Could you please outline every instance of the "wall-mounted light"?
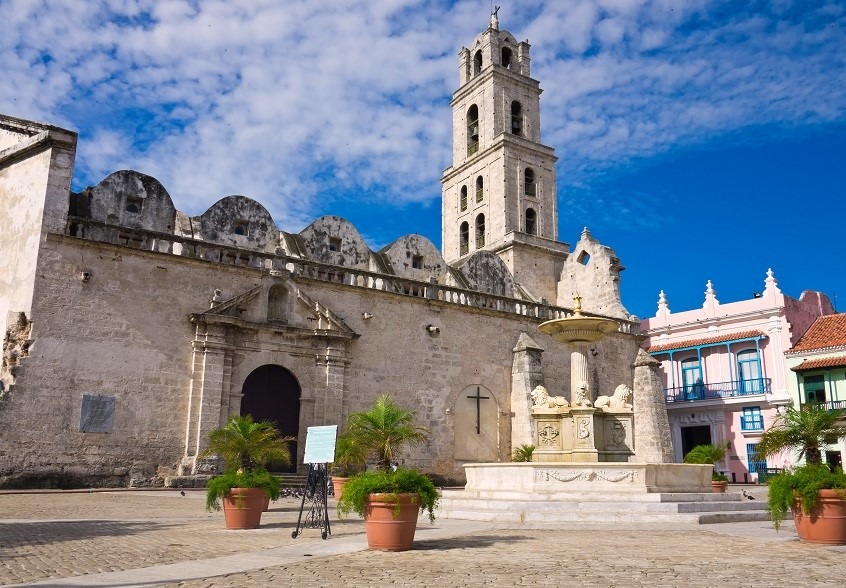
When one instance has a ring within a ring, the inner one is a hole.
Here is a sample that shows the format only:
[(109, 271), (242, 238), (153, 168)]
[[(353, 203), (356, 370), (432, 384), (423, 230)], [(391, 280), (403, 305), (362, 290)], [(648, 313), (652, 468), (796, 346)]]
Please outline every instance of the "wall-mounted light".
[(430, 324), (425, 327), (425, 328), (428, 333), (432, 334), (436, 334), (440, 333), (440, 328), (431, 324)]
[(368, 312), (363, 312), (361, 316), (362, 316), (362, 319), (367, 320), (371, 319), (374, 315)]
[(86, 270), (84, 270), (80, 272), (79, 277), (82, 282), (87, 282), (90, 280), (91, 276), (91, 272)]
[(594, 357), (598, 355), (598, 351), (594, 348), (590, 348), (590, 352)]

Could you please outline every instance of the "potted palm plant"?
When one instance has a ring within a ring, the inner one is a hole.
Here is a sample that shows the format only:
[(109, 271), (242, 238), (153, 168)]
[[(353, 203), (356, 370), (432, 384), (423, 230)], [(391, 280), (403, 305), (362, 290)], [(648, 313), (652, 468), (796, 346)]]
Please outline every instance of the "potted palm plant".
[[(724, 459), (729, 446), (729, 442), (721, 444), (707, 444), (695, 446), (691, 451), (687, 453), (683, 459), (684, 463), (693, 464), (708, 464), (713, 466), (718, 462)], [(714, 467), (712, 470), (712, 491), (716, 493), (725, 493), (728, 485), (728, 480), (727, 476), (719, 472)]]
[(805, 459), (805, 464), (770, 478), (768, 504), (774, 526), (778, 529), (789, 510), (792, 514), (800, 540), (813, 543), (846, 544), (846, 476), (842, 470), (832, 471), (822, 461), (822, 449), (826, 444), (835, 442), (846, 435), (846, 427), (841, 424), (846, 413), (842, 410), (826, 410), (817, 404), (808, 404), (797, 410), (792, 405), (777, 416), (770, 428), (762, 435), (757, 448), (759, 453), (769, 456), (788, 450), (798, 451), (798, 459)]
[(207, 485), (206, 506), (208, 510), (219, 510), (223, 506), (227, 529), (252, 529), (258, 527), (267, 500), (275, 500), (279, 497), (280, 481), (266, 470), (268, 464), (289, 465), (291, 460), (288, 444), (289, 438), (282, 438), (272, 423), (267, 421), (255, 422), (250, 415), (233, 417), (225, 426), (210, 432), (208, 447), (203, 456), (215, 455), (223, 459), (225, 466), (223, 473), (210, 479)]
[(428, 439), (428, 430), (414, 424), (415, 413), (401, 408), (387, 394), (377, 398), (370, 410), (350, 414), (346, 435), (351, 443), (367, 456), (374, 456), (377, 460), (376, 471), (365, 471), (352, 476), (346, 483), (337, 505), (340, 516), (355, 511), (364, 518), (368, 545), (371, 549), (402, 551), (411, 549), (419, 511), (427, 511), (430, 521), (434, 521), (434, 509), (438, 499), (437, 490), (429, 478), (414, 470), (395, 467), (395, 458), (404, 448), (418, 445)]

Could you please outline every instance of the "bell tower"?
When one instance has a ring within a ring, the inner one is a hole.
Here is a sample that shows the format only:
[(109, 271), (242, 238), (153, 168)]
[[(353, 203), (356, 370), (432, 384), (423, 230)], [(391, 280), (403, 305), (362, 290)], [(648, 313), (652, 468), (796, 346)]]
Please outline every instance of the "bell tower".
[(530, 44), (526, 41), (518, 42), (512, 34), (500, 29), (497, 16), (493, 14), (488, 28), (477, 36), (469, 48), (463, 46), (459, 54), (459, 86), (452, 99), (453, 132), (452, 165), (445, 170), (442, 179), (442, 238), (444, 259), (449, 263), (461, 263), (462, 259), (480, 250), (492, 251), (504, 261), (523, 290), (533, 298), (557, 299), (556, 282), (570, 247), (557, 241), (557, 199), (554, 149), (540, 143), (540, 84), (530, 77)]

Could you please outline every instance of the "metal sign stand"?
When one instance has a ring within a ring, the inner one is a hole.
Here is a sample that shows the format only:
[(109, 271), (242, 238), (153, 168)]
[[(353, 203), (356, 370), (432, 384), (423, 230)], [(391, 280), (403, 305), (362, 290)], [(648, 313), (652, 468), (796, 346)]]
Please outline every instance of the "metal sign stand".
[[(325, 541), (331, 533), (327, 502), (328, 486), (327, 463), (310, 463), (306, 485), (304, 491), (296, 529), (292, 533), (292, 538), (297, 538), (305, 528), (321, 529), (321, 536)], [(306, 510), (306, 500), (309, 504), (308, 511), (303, 520), (303, 514)]]

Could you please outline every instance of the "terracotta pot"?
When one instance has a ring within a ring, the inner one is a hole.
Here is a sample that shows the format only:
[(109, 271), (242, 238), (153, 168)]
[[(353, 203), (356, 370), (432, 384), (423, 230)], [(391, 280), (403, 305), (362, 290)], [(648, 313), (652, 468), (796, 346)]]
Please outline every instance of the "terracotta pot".
[(270, 497), (266, 494), (264, 494), (264, 498), (262, 511), (266, 513), (269, 509), (270, 501)]
[(846, 499), (840, 497), (836, 490), (820, 490), (820, 500), (817, 506), (808, 514), (804, 513), (799, 499), (797, 499), (792, 509), (793, 516), (799, 538), (803, 542), (837, 545), (846, 544)]
[(717, 493), (724, 493), (727, 491), (728, 481), (711, 481), (712, 492)]
[[(365, 528), (369, 549), (395, 551), (404, 551), (411, 548), (416, 528), (416, 524), (420, 507), (420, 500), (418, 494), (370, 494), (365, 510)], [(396, 514), (397, 500), (399, 500), (399, 512)]]
[(332, 476), (333, 491), (335, 499), (339, 500), (341, 498), (343, 491), (343, 485), (351, 478), (347, 477)]
[(232, 488), (229, 493), (222, 501), (227, 529), (254, 529), (259, 527), (266, 494), (262, 488)]

